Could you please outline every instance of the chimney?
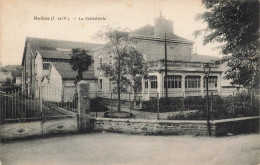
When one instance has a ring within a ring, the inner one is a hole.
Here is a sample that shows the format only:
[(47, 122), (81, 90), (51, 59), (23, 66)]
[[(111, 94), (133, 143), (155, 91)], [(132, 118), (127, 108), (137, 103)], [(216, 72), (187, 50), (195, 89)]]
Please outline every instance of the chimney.
[(162, 18), (162, 14), (160, 10), (160, 14), (159, 18), (155, 18), (154, 21), (155, 22), (154, 27), (154, 37), (164, 37), (164, 36), (166, 32), (166, 37), (169, 36), (171, 36), (173, 33), (173, 22), (172, 20), (168, 20), (163, 17)]

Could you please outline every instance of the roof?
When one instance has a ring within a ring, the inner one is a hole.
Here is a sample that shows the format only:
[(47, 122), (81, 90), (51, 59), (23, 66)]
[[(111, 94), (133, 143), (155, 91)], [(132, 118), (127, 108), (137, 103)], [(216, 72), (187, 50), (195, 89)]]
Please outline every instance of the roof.
[[(30, 48), (31, 46), (32, 52), (35, 56), (37, 51), (41, 54), (42, 58), (53, 58), (66, 59), (70, 59), (71, 50), (74, 48), (79, 48), (92, 51), (95, 48), (101, 45), (99, 44), (90, 43), (80, 42), (71, 41), (57, 40), (51, 39), (35, 38), (27, 37), (26, 40), (27, 43), (29, 43)], [(26, 55), (26, 46), (25, 46), (22, 64), (23, 64), (25, 53)], [(92, 52), (90, 52), (90, 55), (92, 55)]]
[(191, 56), (191, 62), (204, 62), (205, 63), (210, 62), (214, 62), (221, 59), (221, 58), (216, 56), (202, 55), (194, 54), (192, 55)]
[[(144, 36), (142, 37), (146, 36), (150, 38), (153, 37), (153, 38), (157, 38), (159, 37), (154, 37), (154, 27), (150, 25), (146, 25), (137, 29), (132, 32), (133, 34), (139, 36)], [(167, 34), (166, 38), (168, 39), (166, 40), (176, 40), (184, 42), (192, 43), (192, 41), (191, 41), (179, 36), (172, 33), (173, 34)]]
[[(62, 79), (69, 80), (74, 80), (78, 74), (77, 71), (73, 71), (72, 68), (72, 67), (69, 63), (52, 63), (52, 66), (55, 67), (55, 68), (58, 72), (62, 78)], [(94, 80), (98, 79), (94, 76), (94, 73), (92, 69), (90, 67), (89, 70), (83, 73), (83, 79), (86, 80)]]

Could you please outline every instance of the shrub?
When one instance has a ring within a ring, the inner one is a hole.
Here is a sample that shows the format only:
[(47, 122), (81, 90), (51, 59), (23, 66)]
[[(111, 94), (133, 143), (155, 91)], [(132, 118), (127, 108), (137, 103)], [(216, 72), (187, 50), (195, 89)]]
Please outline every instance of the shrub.
[(93, 112), (103, 112), (108, 111), (108, 108), (105, 106), (100, 104), (102, 100), (102, 98), (98, 98), (100, 97), (94, 99), (90, 99), (90, 111)]

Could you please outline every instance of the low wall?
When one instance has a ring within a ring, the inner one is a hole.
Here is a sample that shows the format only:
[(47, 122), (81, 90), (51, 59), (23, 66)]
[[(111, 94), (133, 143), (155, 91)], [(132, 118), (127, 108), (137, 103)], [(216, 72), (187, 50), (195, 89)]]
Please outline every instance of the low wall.
[[(101, 118), (91, 119), (92, 123), (93, 131), (103, 131), (124, 133), (139, 134), (148, 134), (171, 135), (186, 135), (203, 136), (207, 136), (207, 121), (183, 120), (149, 120), (127, 119), (115, 119)], [(235, 134), (252, 133), (259, 132), (259, 122), (260, 116), (256, 117), (248, 117), (232, 119), (218, 120), (214, 121), (210, 121), (210, 130), (211, 136), (225, 136), (229, 134)]]
[(213, 129), (215, 130), (214, 133), (215, 136), (225, 136), (229, 134), (237, 135), (238, 134), (255, 133), (259, 133), (260, 123), (260, 116), (257, 116), (253, 117), (246, 117), (230, 119), (226, 119), (213, 121), (211, 123)]
[(118, 132), (122, 133), (143, 134), (152, 134), (173, 135), (185, 135), (206, 136), (207, 134), (207, 125), (206, 121), (183, 121), (155, 120), (148, 120), (126, 119), (112, 119), (102, 118), (92, 119), (92, 122), (94, 131), (99, 131)]
[(55, 134), (66, 133), (77, 132), (78, 130), (77, 118), (69, 118), (65, 119), (59, 119), (48, 121), (43, 122), (39, 121), (32, 122), (18, 123), (11, 123), (0, 125), (0, 140), (16, 139), (25, 138), (29, 137), (46, 135), (51, 134)]

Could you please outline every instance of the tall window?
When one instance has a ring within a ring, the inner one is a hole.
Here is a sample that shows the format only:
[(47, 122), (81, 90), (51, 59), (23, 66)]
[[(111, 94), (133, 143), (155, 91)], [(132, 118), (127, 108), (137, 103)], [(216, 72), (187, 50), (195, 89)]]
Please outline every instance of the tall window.
[(101, 90), (102, 88), (102, 84), (103, 86), (102, 81), (102, 79), (99, 80), (100, 88)]
[(145, 88), (148, 88), (148, 79), (145, 79), (144, 83), (145, 81)]
[(51, 63), (43, 63), (43, 70), (49, 70), (50, 64)]
[(185, 88), (200, 88), (200, 76), (186, 76), (185, 81)]
[(99, 65), (102, 66), (103, 60), (101, 57), (99, 60)]
[(151, 88), (157, 88), (157, 76), (152, 76), (150, 77), (151, 83)]
[[(210, 88), (217, 88), (218, 84), (217, 82), (218, 80), (217, 76), (209, 76), (208, 81), (209, 85), (208, 83), (209, 87)], [(206, 88), (206, 77), (204, 77), (204, 88)]]
[(164, 82), (164, 87), (165, 89), (167, 85), (168, 88), (181, 88), (181, 76), (175, 76), (169, 75), (167, 81), (168, 79), (168, 85), (166, 82), (166, 77), (164, 77), (165, 81)]
[(111, 55), (109, 55), (109, 65), (112, 65), (113, 56)]

